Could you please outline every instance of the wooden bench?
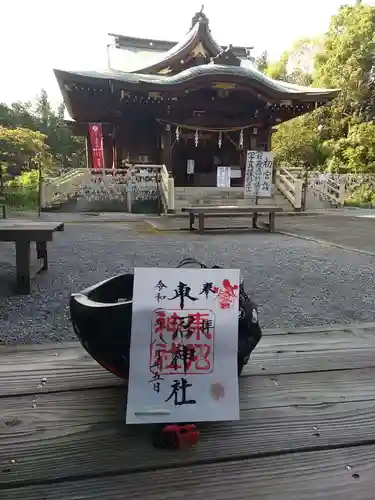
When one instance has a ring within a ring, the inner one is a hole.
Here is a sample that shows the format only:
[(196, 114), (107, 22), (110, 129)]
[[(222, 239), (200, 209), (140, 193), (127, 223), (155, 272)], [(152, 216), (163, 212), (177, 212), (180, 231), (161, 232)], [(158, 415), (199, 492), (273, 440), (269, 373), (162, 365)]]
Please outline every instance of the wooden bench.
[[(362, 324), (263, 330), (264, 335), (240, 378), (241, 421), (197, 424), (201, 431), (201, 442), (196, 448), (180, 451), (153, 448), (151, 441), (152, 425), (124, 425), (124, 382), (106, 371), (76, 342), (65, 343), (0, 346), (0, 500), (132, 499), (143, 500), (177, 499), (246, 500), (373, 500), (375, 488), (375, 409), (374, 390), (375, 368), (375, 324)], [(0, 314), (0, 326), (7, 326)]]
[[(218, 229), (216, 228), (205, 228), (205, 218), (222, 217), (233, 217), (248, 216), (252, 213), (252, 228), (255, 229), (266, 230), (270, 232), (273, 232), (275, 228), (275, 213), (283, 211), (280, 207), (260, 205), (238, 206), (199, 206), (182, 207), (182, 211), (189, 213), (190, 219), (190, 223), (189, 227), (190, 231), (197, 230), (194, 226), (196, 215), (198, 218), (198, 232), (203, 233), (205, 229)], [(258, 215), (261, 213), (268, 213), (269, 221), (268, 223), (258, 223)], [(239, 229), (245, 228), (242, 226), (231, 226), (230, 229)]]
[[(28, 221), (2, 220), (0, 223), (0, 242), (15, 242), (16, 256), (16, 291), (21, 294), (29, 294), (31, 289), (30, 282), (33, 275), (48, 269), (48, 265), (47, 242), (52, 241), (54, 231), (64, 231), (64, 223)], [(38, 265), (34, 273), (32, 270), (30, 247), (31, 242), (35, 242)]]

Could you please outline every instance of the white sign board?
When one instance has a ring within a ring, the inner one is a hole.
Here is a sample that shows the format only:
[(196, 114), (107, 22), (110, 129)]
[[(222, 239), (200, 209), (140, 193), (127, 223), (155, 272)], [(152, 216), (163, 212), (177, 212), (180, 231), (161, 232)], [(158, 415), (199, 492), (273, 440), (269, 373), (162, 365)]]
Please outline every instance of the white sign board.
[(247, 151), (245, 180), (244, 185), (244, 194), (245, 198), (254, 197), (272, 197), (272, 184), (273, 162), (273, 155), (271, 152), (259, 151), (252, 151)]
[(237, 179), (242, 177), (241, 167), (239, 166), (232, 166), (231, 169), (231, 178), (233, 179)]
[(135, 268), (131, 341), (130, 350), (130, 366), (126, 420), (129, 424), (239, 420), (239, 396), (237, 366), (239, 300), (239, 270), (177, 268)]
[(195, 165), (195, 161), (191, 159), (190, 159), (188, 160), (187, 161), (187, 174), (194, 174)]
[(231, 172), (231, 167), (229, 166), (220, 166), (218, 167), (217, 168), (217, 187), (222, 188), (229, 188), (230, 186)]

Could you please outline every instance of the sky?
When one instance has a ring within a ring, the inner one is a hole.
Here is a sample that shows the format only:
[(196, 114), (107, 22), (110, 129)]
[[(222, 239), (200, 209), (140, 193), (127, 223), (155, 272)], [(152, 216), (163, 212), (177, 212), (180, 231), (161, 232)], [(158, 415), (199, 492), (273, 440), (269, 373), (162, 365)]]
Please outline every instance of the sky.
[[(0, 51), (0, 102), (34, 100), (42, 87), (46, 89), (53, 103), (62, 99), (53, 73), (53, 68), (71, 70), (100, 70), (108, 67), (107, 44), (112, 42), (107, 33), (177, 41), (189, 30), (192, 17), (204, 5), (204, 11), (209, 19), (211, 31), (215, 39), (222, 44), (253, 46), (255, 55), (267, 50), (271, 58), (275, 59), (297, 39), (319, 35), (327, 30), (330, 19), (345, 0), (264, 0), (260, 1), (234, 0), (227, 2), (216, 0), (189, 1), (169, 0), (139, 0), (135, 1), (117, 0), (0, 0), (1, 8)], [(110, 49), (111, 66), (117, 69), (129, 69), (128, 65), (132, 66), (133, 54)], [(370, 0), (366, 3), (375, 4), (375, 0)]]

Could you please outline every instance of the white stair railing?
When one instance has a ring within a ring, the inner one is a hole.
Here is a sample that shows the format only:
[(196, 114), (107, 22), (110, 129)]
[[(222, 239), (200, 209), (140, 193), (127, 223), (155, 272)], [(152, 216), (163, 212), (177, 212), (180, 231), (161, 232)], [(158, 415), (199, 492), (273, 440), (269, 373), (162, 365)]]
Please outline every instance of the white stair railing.
[(175, 208), (175, 197), (174, 178), (170, 176), (168, 171), (165, 165), (162, 165), (160, 171), (160, 188), (162, 200), (163, 205), (167, 212), (172, 212)]
[(71, 196), (79, 192), (82, 188), (87, 187), (92, 191), (94, 187), (98, 191), (116, 191), (113, 193), (114, 197), (119, 193), (114, 189), (117, 185), (126, 184), (130, 188), (136, 191), (151, 189), (156, 185), (155, 181), (159, 181), (160, 194), (162, 203), (166, 212), (174, 211), (175, 205), (175, 199), (174, 178), (169, 174), (165, 165), (136, 164), (117, 169), (113, 173), (103, 172), (99, 174), (91, 171), (86, 168), (72, 170), (60, 177), (45, 179), (43, 183), (42, 194), (42, 207), (50, 207), (55, 204), (64, 202)]
[[(314, 170), (309, 170), (307, 177), (308, 182), (307, 187), (307, 193), (319, 198), (323, 208), (335, 207), (340, 208), (344, 207), (345, 201), (351, 197), (359, 188), (367, 188), (370, 192), (375, 190), (375, 174), (354, 174), (325, 172)], [(302, 193), (302, 187), (306, 176), (306, 172), (304, 168), (292, 167), (284, 167), (279, 168), (276, 174), (276, 185), (279, 190), (292, 204), (296, 208), (300, 208), (295, 203), (296, 187), (298, 195), (300, 188)], [(295, 183), (299, 180), (300, 187)]]
[(322, 201), (328, 201), (332, 207), (343, 207), (347, 197), (346, 182), (346, 175), (314, 172), (309, 172), (308, 181), (308, 189), (314, 196), (319, 196)]
[(59, 177), (47, 179), (43, 181), (42, 188), (42, 207), (48, 207), (56, 203), (62, 202), (64, 201), (77, 190), (82, 183), (89, 180), (91, 176), (90, 172), (85, 167), (80, 169), (74, 169)]
[(302, 192), (303, 180), (296, 175), (291, 173), (288, 169), (281, 167), (276, 171), (276, 186), (279, 191), (284, 195), (295, 209), (301, 209), (302, 205)]
[[(347, 196), (345, 176), (335, 175), (313, 171), (309, 171), (307, 177), (308, 183), (307, 190), (312, 194), (319, 197), (321, 201), (328, 202), (331, 207), (343, 207)], [(303, 168), (292, 167), (290, 168), (283, 167), (278, 170), (276, 177), (276, 184), (278, 188), (282, 193), (292, 204), (296, 208), (301, 208), (303, 186), (306, 173)], [(301, 193), (301, 198), (299, 201), (299, 193)], [(298, 196), (296, 200), (296, 192)]]

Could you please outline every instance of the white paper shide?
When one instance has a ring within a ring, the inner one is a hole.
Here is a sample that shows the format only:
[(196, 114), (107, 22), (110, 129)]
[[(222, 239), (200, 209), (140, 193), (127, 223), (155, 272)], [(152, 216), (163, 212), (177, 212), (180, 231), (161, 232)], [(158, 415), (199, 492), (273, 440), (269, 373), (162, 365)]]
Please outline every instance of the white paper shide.
[(244, 186), (244, 195), (246, 198), (253, 197), (272, 197), (272, 184), (273, 162), (273, 156), (272, 152), (258, 151), (251, 150), (247, 151), (245, 179)]
[(135, 268), (132, 327), (130, 354), (130, 367), (126, 423), (149, 423), (186, 422), (239, 420), (239, 399), (237, 365), (239, 294), (239, 271), (222, 269), (156, 268)]

